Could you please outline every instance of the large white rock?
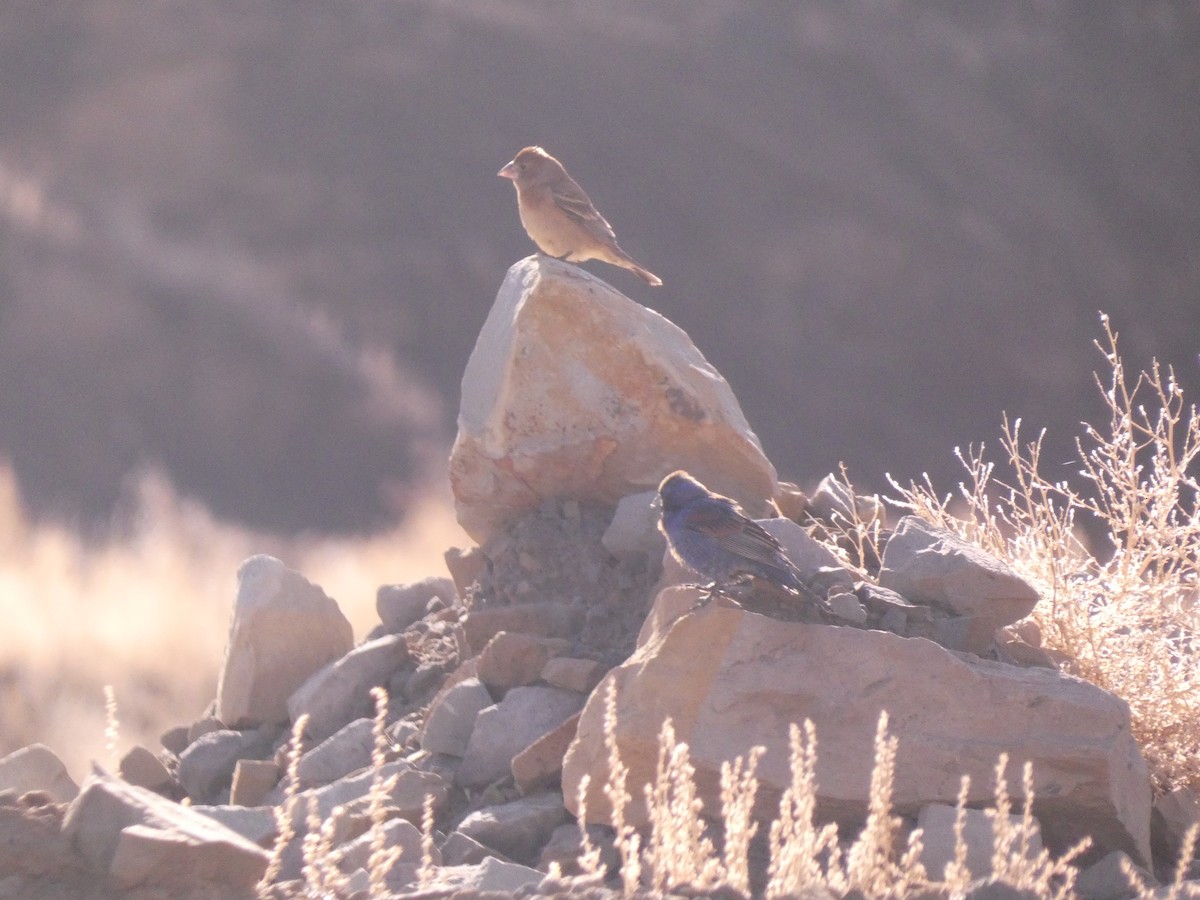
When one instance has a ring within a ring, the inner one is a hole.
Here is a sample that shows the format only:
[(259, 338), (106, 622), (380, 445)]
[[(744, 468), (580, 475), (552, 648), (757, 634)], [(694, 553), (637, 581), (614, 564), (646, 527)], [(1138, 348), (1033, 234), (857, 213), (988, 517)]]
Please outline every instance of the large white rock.
[(352, 627), (338, 606), (323, 590), (273, 557), (260, 555), (247, 559), (239, 568), (237, 593), (226, 651), (218, 686), (216, 717), (230, 727), (243, 727), (266, 723), (282, 723), (288, 720), (287, 700), (314, 672), (347, 653), (353, 646)]
[(552, 496), (615, 504), (626, 495), (656, 487), (661, 478), (676, 468), (686, 469), (712, 489), (736, 498), (752, 515), (765, 515), (776, 490), (776, 475), (728, 385), (680, 328), (579, 268), (539, 255), (522, 260), (510, 269), (474, 347), (463, 378), (457, 438), (451, 454), (450, 475), (459, 523), (481, 544), (504, 524)]
[(763, 801), (774, 808), (789, 779), (788, 725), (812, 719), (818, 738), (817, 786), (819, 816), (852, 825), (863, 819), (873, 764), (873, 738), (880, 712), (887, 709), (899, 744), (894, 791), (896, 809), (910, 816), (929, 803), (955, 803), (961, 774), (971, 775), (970, 805), (983, 806), (991, 802), (998, 753), (1010, 754), (1009, 791), (1019, 796), (1023, 761), (1033, 761), (1035, 808), (1047, 847), (1060, 851), (1089, 833), (1099, 854), (1118, 848), (1143, 861), (1149, 858), (1150, 785), (1146, 766), (1130, 734), (1129, 709), (1123, 701), (1087, 682), (1044, 669), (1023, 669), (950, 651), (924, 639), (907, 639), (885, 632), (777, 621), (714, 601), (689, 613), (699, 594), (694, 588), (671, 588), (660, 593), (635, 654), (610, 673), (591, 695), (564, 764), (563, 791), (573, 813), (581, 776), (589, 773), (588, 821), (607, 823), (610, 808), (601, 790), (608, 769), (603, 729), (604, 700), (611, 682), (617, 689), (616, 734), (621, 756), (631, 773), (632, 821), (643, 821), (642, 786), (653, 778), (660, 724), (671, 716), (679, 739), (689, 744), (707, 808), (715, 811), (720, 764), (760, 744), (768, 749), (759, 767)]

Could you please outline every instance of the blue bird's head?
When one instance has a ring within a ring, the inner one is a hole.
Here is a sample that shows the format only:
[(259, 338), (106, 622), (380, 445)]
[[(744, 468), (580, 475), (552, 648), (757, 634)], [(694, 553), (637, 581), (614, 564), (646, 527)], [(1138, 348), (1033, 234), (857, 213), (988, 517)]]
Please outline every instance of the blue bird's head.
[(663, 513), (669, 513), (682, 508), (693, 501), (711, 496), (710, 492), (699, 482), (682, 470), (677, 470), (666, 477), (660, 484), (658, 489), (662, 502)]

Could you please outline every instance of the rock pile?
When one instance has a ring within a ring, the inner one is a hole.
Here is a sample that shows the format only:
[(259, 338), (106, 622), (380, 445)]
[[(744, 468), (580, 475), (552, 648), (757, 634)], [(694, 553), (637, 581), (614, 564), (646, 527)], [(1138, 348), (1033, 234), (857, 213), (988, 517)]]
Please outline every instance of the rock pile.
[[(924, 833), (924, 862), (935, 875), (952, 858), (959, 775), (971, 775), (970, 806), (989, 806), (997, 755), (1009, 754), (1009, 787), (1020, 796), (1020, 765), (1032, 760), (1040, 840), (1056, 853), (1087, 835), (1094, 843), (1079, 891), (1089, 897), (1121, 896), (1120, 860), (1149, 869), (1175, 850), (1197, 806), (1194, 795), (1177, 791), (1152, 808), (1147, 769), (1130, 735), (1127, 705), (1086, 682), (1059, 673), (1027, 621), (1038, 594), (998, 560), (913, 516), (897, 521), (861, 578), (812, 536), (852, 503), (868, 516), (882, 511), (827, 479), (809, 499), (777, 480), (725, 384), (679, 330), (570, 266), (534, 257), (513, 268), (468, 365), (459, 434), (450, 468), (460, 515), (481, 546), (446, 553), (451, 576), (378, 589), (379, 626), (355, 647), (337, 603), (280, 561), (259, 555), (242, 564), (224, 667), (210, 715), (164, 733), (161, 748), (133, 748), (114, 775), (96, 768), (78, 789), (49, 749), (34, 745), (0, 761), (0, 897), (285, 897), (300, 891), (317, 837), (331, 897), (368, 896), (375, 824), (400, 857), (385, 880), (392, 895), (551, 894), (564, 887), (548, 870), (576, 871), (584, 831), (612, 862), (603, 705), (610, 692), (616, 707), (614, 737), (630, 776), (633, 824), (645, 822), (641, 785), (652, 781), (660, 726), (667, 716), (689, 746), (705, 811), (716, 810), (720, 764), (761, 745), (760, 802), (770, 809), (788, 783), (788, 726), (811, 718), (818, 733), (817, 813), (852, 834), (865, 817), (876, 719), (886, 709), (899, 742), (894, 789), (895, 810)], [(796, 605), (752, 589), (699, 606), (688, 574), (663, 553), (650, 485), (682, 465), (757, 511), (825, 601)], [(992, 820), (972, 809), (964, 824), (973, 874), (988, 875)], [(374, 688), (386, 689), (385, 740), (376, 737)], [(295, 760), (288, 754), (290, 734), (301, 719), (306, 723)], [(586, 775), (587, 822), (579, 822), (577, 801)]]

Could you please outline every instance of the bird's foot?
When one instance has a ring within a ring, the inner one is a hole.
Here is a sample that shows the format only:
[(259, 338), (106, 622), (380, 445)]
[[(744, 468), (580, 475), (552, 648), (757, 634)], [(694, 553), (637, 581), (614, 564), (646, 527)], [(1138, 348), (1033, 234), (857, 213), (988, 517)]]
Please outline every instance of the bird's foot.
[(717, 592), (715, 583), (710, 583), (706, 585), (696, 585), (700, 592), (700, 596), (692, 606), (690, 611), (695, 611), (702, 608), (712, 601)]
[(707, 605), (716, 597), (720, 596), (737, 606), (741, 605), (735, 596), (729, 592), (728, 585), (711, 582), (710, 583), (696, 586), (701, 592), (699, 599), (691, 606), (691, 611), (697, 610)]

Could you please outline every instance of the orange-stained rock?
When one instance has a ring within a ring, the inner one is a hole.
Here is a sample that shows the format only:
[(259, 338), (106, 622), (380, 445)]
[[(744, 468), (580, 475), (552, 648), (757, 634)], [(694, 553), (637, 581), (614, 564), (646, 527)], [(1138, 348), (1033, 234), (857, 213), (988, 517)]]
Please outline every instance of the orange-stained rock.
[(776, 475), (728, 385), (680, 328), (573, 265), (536, 255), (512, 266), (481, 331), (464, 374), (456, 440), (450, 459), (450, 475), (459, 523), (481, 544), (508, 522), (537, 507), (544, 498), (561, 497), (614, 505), (624, 496), (652, 488), (673, 469), (685, 468), (714, 490), (734, 497), (753, 515), (766, 515), (776, 490)]

